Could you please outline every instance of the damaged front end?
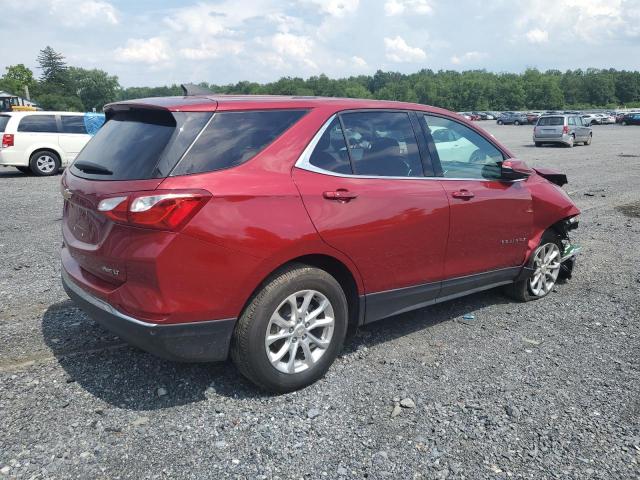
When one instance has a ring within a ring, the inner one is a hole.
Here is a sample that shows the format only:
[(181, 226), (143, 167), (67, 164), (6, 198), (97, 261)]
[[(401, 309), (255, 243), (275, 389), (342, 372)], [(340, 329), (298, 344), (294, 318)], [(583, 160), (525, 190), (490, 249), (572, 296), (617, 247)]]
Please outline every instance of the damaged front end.
[(578, 228), (579, 222), (576, 216), (557, 223), (554, 227), (560, 238), (562, 246), (561, 268), (559, 277), (563, 279), (569, 279), (571, 278), (577, 255), (579, 254), (582, 248), (578, 245), (571, 242), (569, 232)]

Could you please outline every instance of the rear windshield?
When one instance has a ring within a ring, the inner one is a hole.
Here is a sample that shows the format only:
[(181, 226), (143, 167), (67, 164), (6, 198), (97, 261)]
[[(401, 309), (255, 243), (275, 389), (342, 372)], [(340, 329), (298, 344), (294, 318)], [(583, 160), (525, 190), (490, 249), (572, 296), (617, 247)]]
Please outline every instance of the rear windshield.
[(0, 133), (4, 132), (7, 124), (9, 120), (11, 117), (7, 115), (0, 115)]
[(560, 126), (564, 125), (564, 117), (541, 117), (538, 121), (537, 125), (540, 126)]
[(213, 119), (198, 138), (194, 145), (176, 167), (171, 175), (182, 175), (214, 171), (229, 168), (243, 163), (252, 158), (301, 118), (307, 110), (269, 110), (267, 111), (249, 111), (216, 113)]
[(166, 177), (207, 122), (211, 118), (212, 112), (171, 112), (163, 110), (128, 110), (113, 113), (79, 154), (71, 167), (72, 173), (77, 176), (99, 180), (130, 180)]

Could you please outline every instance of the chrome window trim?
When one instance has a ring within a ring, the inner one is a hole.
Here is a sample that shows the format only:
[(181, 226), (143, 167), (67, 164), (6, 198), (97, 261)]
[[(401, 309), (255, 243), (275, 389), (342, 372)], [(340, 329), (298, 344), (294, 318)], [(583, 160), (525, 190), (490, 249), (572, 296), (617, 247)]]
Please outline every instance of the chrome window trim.
[(484, 182), (501, 181), (507, 183), (519, 182), (526, 179), (512, 180), (465, 178), (451, 178), (431, 176), (421, 176), (413, 177), (360, 175), (354, 174), (345, 174), (326, 170), (311, 164), (310, 159), (312, 154), (320, 139), (332, 122), (338, 117), (337, 113), (331, 116), (322, 126), (314, 136), (297, 160), (294, 166), (301, 169), (312, 172), (335, 177), (357, 179), (382, 179), (405, 180), (422, 180), (455, 181), (475, 181)]

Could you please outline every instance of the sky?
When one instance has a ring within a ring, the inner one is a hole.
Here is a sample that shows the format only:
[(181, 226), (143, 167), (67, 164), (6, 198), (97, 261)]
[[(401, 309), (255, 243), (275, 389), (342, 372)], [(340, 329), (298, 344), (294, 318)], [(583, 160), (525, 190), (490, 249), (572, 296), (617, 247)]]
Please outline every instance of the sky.
[(23, 62), (40, 76), (35, 59), (39, 50), (49, 45), (64, 55), (69, 65), (101, 69), (118, 76), (122, 86), (154, 86), (185, 82), (224, 84), (245, 80), (263, 83), (285, 76), (307, 77), (324, 73), (333, 78), (372, 73), (379, 69), (410, 73), (424, 68), (458, 70), (483, 69), (499, 72), (520, 72), (529, 67), (542, 69), (608, 68), (640, 70), (640, 0), (207, 0), (0, 0), (0, 73), (9, 65)]

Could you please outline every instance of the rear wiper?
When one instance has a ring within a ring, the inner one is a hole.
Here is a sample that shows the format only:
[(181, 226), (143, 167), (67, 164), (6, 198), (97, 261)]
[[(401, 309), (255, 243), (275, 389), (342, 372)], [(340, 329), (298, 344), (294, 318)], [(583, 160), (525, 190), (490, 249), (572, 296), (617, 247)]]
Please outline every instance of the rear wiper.
[(112, 175), (113, 173), (112, 171), (98, 164), (91, 162), (84, 161), (74, 162), (73, 166), (78, 169), (86, 173)]

